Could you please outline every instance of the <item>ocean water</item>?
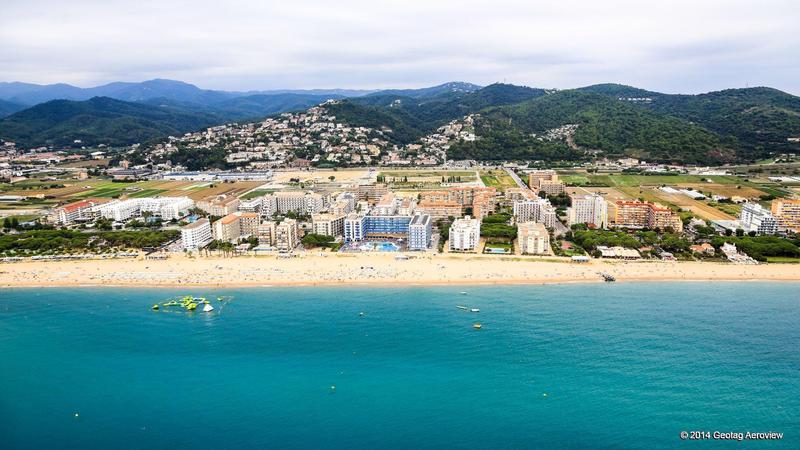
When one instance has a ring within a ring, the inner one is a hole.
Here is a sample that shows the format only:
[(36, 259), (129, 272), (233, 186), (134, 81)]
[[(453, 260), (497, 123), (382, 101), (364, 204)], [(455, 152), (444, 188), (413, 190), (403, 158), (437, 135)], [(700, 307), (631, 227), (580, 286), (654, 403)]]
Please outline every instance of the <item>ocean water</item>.
[[(375, 288), (371, 287), (221, 289), (0, 289), (0, 449), (237, 448), (353, 449), (358, 448), (670, 448), (682, 445), (800, 448), (800, 283), (636, 283), (521, 286)], [(214, 314), (150, 311), (150, 305), (172, 295), (233, 295), (235, 300)], [(758, 443), (681, 442), (680, 431), (783, 432), (783, 440)], [(479, 313), (461, 311), (458, 304), (481, 308)]]

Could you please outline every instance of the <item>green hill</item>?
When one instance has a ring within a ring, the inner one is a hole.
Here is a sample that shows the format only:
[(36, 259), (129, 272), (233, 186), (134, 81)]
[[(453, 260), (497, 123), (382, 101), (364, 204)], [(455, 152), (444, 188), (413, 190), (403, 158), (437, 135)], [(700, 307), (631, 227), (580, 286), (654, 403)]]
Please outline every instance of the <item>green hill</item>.
[(522, 103), (485, 110), (476, 124), (476, 134), (482, 138), (477, 141), (455, 145), (448, 154), (450, 158), (507, 159), (546, 159), (579, 157), (582, 152), (568, 146), (565, 140), (541, 140), (542, 133), (570, 124), (578, 125), (574, 135), (574, 144), (585, 150), (600, 150), (606, 156), (633, 156), (652, 161), (700, 163), (721, 163), (735, 158), (734, 152), (723, 145), (714, 133), (681, 119), (652, 112), (605, 95), (569, 90), (547, 95)]
[(626, 86), (609, 84), (590, 86), (580, 90), (616, 97), (649, 97), (653, 100), (649, 102), (636, 102), (637, 106), (659, 113), (677, 117), (697, 124), (720, 135), (721, 139), (736, 150), (740, 158), (754, 160), (765, 156), (771, 152), (800, 152), (800, 145), (788, 143), (786, 138), (800, 136), (800, 98), (775, 89), (763, 87), (740, 89), (731, 89), (695, 95), (675, 95), (646, 91)]
[(70, 146), (76, 140), (81, 140), (83, 145), (126, 145), (171, 135), (180, 134), (222, 122), (220, 118), (212, 114), (200, 113), (191, 113), (168, 108), (121, 101), (103, 97), (96, 97), (86, 101), (53, 100), (18, 112), (0, 120), (0, 138), (13, 141), (24, 147), (41, 145)]

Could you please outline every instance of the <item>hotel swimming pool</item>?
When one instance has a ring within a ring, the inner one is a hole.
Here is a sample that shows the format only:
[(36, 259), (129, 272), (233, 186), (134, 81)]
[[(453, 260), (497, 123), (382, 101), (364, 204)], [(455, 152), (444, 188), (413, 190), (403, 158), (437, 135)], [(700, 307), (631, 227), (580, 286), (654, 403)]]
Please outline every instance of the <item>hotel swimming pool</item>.
[(396, 252), (400, 250), (400, 248), (397, 244), (387, 241), (381, 242), (368, 242), (361, 244), (358, 248), (362, 251), (369, 251), (392, 252)]

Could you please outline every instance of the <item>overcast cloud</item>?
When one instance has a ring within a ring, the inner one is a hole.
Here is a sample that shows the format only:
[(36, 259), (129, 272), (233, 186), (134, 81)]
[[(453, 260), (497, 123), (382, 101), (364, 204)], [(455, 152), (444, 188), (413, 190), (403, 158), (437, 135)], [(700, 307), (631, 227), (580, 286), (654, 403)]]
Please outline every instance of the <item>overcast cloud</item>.
[(604, 82), (617, 82), (665, 92), (698, 93), (722, 88), (767, 85), (800, 95), (800, 3), (796, 0), (671, 0), (656, 2), (645, 0), (461, 1), (245, 0), (235, 2), (184, 0), (0, 0), (0, 81), (65, 82), (85, 87), (116, 81), (140, 81), (157, 77), (184, 80), (205, 88), (232, 90), (293, 88), (362, 88), (421, 87), (455, 80), (486, 84), (501, 81), (538, 87), (566, 88)]

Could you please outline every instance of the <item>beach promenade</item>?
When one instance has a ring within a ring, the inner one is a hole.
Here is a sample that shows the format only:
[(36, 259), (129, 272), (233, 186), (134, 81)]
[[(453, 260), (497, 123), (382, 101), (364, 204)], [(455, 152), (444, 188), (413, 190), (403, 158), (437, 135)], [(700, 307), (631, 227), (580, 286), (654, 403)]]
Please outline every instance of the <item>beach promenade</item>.
[(95, 286), (225, 286), (383, 284), (491, 284), (591, 282), (602, 282), (601, 272), (612, 274), (619, 281), (681, 281), (772, 280), (800, 281), (800, 266), (789, 264), (739, 265), (727, 263), (699, 262), (633, 262), (593, 260), (589, 263), (579, 264), (553, 258), (522, 258), (468, 255), (421, 255), (405, 260), (395, 258), (395, 254), (366, 254), (352, 255), (310, 253), (302, 256), (283, 258), (272, 256), (246, 257), (188, 257), (180, 253), (164, 260), (96, 260), (49, 262), (25, 262), (0, 264), (0, 287)]

